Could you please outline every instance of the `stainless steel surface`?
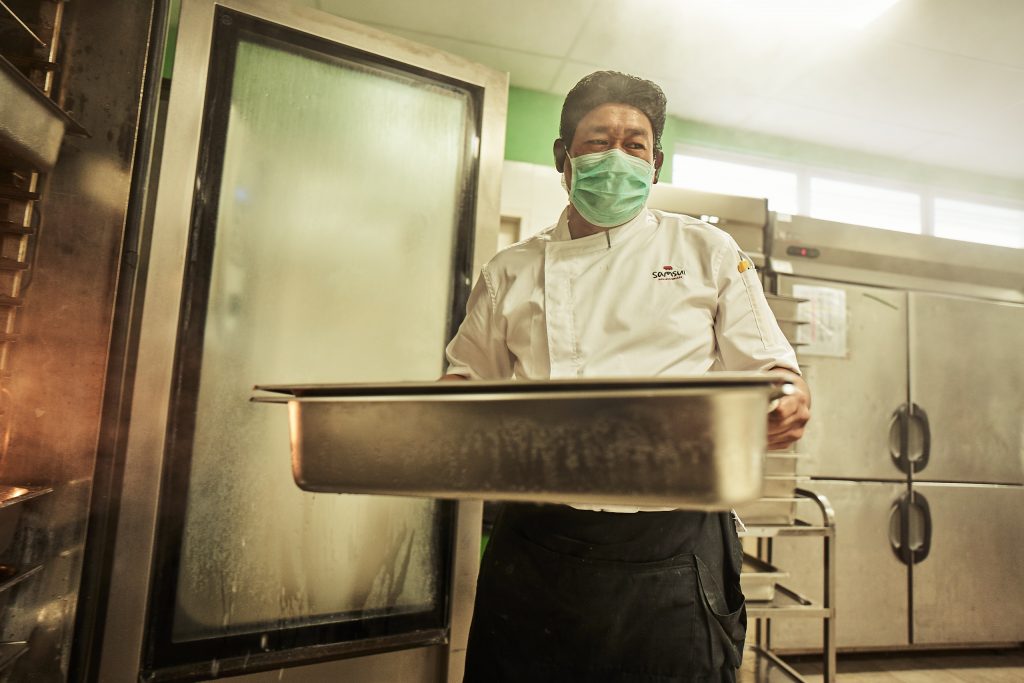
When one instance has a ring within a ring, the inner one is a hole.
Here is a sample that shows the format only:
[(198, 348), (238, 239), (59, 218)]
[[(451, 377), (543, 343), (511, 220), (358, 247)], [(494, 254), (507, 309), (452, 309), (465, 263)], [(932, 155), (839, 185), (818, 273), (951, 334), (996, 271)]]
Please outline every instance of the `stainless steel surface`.
[(954, 645), (970, 643), (1018, 643), (1024, 632), (1024, 584), (1021, 580), (1021, 569), (1024, 565), (1024, 488), (1017, 486), (992, 486), (914, 483), (914, 491), (926, 497), (932, 520), (931, 546), (928, 556), (913, 567), (914, 643), (918, 645)]
[(782, 294), (789, 295), (796, 284), (829, 287), (844, 290), (846, 298), (849, 358), (810, 356), (802, 358), (806, 362), (805, 377), (812, 393), (814, 415), (796, 449), (807, 456), (798, 463), (801, 474), (834, 478), (896, 480), (906, 477), (891, 461), (889, 435), (893, 413), (907, 401), (906, 293), (870, 287), (781, 276), (777, 285)]
[[(838, 648), (880, 648), (909, 645), (906, 567), (896, 558), (889, 545), (890, 508), (908, 488), (905, 484), (895, 484), (835, 481), (813, 481), (806, 487), (826, 496), (834, 507), (836, 519), (835, 557), (836, 561), (836, 635)], [(800, 539), (780, 537), (774, 541), (772, 564), (791, 573), (790, 583), (815, 600), (822, 599), (821, 549)], [(779, 651), (821, 649), (823, 636), (819, 627), (795, 621), (778, 621), (773, 624), (772, 643)]]
[(650, 208), (688, 215), (699, 219), (703, 218), (731, 235), (740, 247), (754, 262), (757, 267), (765, 265), (765, 227), (768, 221), (767, 199), (753, 198), (696, 191), (661, 183), (652, 187), (648, 204)]
[(776, 584), (789, 577), (789, 573), (779, 569), (750, 555), (744, 555), (742, 571), (740, 577), (741, 588), (747, 601), (770, 601), (774, 599)]
[[(771, 243), (770, 265), (778, 272), (835, 281), (852, 282), (904, 289), (965, 294), (990, 299), (1024, 302), (1024, 249), (1006, 248), (845, 224), (797, 216), (786, 222), (773, 213), (770, 223)], [(805, 258), (786, 254), (789, 247), (810, 247), (820, 250), (819, 258)]]
[[(1023, 305), (911, 292), (909, 301), (910, 399), (926, 411), (930, 434), (930, 455), (926, 464), (913, 474), (915, 481), (973, 482), (982, 483), (1024, 483), (1024, 318)], [(919, 455), (923, 446), (916, 438), (912, 455)]]
[[(172, 87), (166, 138), (176, 142), (165, 149), (160, 172), (160, 188), (156, 204), (147, 289), (143, 308), (135, 385), (140, 388), (133, 395), (124, 480), (125, 497), (118, 523), (118, 541), (111, 581), (111, 610), (107, 620), (100, 680), (112, 683), (137, 681), (147, 607), (148, 573), (138, 569), (150, 566), (153, 553), (157, 494), (160, 485), (179, 312), (202, 117), (204, 87)], [(268, 2), (237, 0), (184, 0), (182, 10), (173, 79), (175, 83), (204, 84), (207, 80), (214, 8), (219, 5), (371, 53), (388, 55), (393, 59), (484, 88), (483, 124), (476, 198), (477, 233), (475, 243), (477, 266), (492, 253), (496, 242), (507, 93), (505, 76), (454, 56), (316, 11)], [(473, 571), (459, 567), (452, 595), (460, 600), (452, 606), (452, 651), (465, 647), (454, 626), (465, 618), (455, 616), (472, 608), (464, 583)], [(474, 532), (459, 533), (460, 556), (475, 569), (476, 555), (468, 550)]]
[(4, 58), (0, 56), (0, 151), (10, 154), (36, 171), (49, 171), (56, 162), (65, 132), (70, 131), (78, 133), (85, 131)]
[(357, 683), (436, 683), (443, 679), (446, 653), (445, 646), (433, 646), (308, 665), (296, 667), (275, 669), (270, 671), (219, 678), (230, 683), (335, 683), (343, 681)]
[(289, 403), (293, 473), (298, 484), (306, 490), (569, 503), (605, 503), (726, 509), (759, 496), (766, 435), (765, 412), (778, 380), (767, 373), (726, 373), (692, 378), (654, 380), (452, 383), (350, 387), (323, 390), (297, 389), (298, 397), (269, 396), (258, 400)]
[(448, 683), (462, 683), (473, 607), (475, 598), (481, 551), (483, 512), (483, 502), (461, 501), (458, 505), (455, 542), (453, 550), (452, 563), (453, 570), (450, 600), (451, 604), (449, 640), (445, 665), (446, 672), (445, 679)]

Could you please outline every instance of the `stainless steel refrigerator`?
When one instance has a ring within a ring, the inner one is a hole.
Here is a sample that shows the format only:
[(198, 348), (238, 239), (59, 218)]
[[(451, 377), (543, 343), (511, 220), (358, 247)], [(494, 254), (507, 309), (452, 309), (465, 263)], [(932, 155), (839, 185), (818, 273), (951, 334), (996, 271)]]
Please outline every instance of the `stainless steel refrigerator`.
[[(832, 500), (837, 518), (837, 635), (839, 647), (847, 650), (1001, 644), (1024, 641), (1024, 583), (1020, 579), (1024, 549), (1024, 251), (867, 228), (805, 218), (773, 215), (769, 231), (770, 264), (777, 293), (810, 299), (803, 305), (810, 320), (799, 352), (813, 395), (813, 419), (800, 446), (800, 473), (813, 477), (809, 487)], [(820, 591), (820, 560), (808, 545), (777, 540), (774, 561), (792, 574), (794, 584)], [(773, 629), (773, 645), (783, 651), (820, 649), (820, 629), (787, 621)]]
[(310, 494), (296, 488), (288, 463), (288, 419), (248, 400), (254, 383), (289, 381), (381, 382), (436, 379), (444, 370), (443, 348), (462, 316), (474, 269), (495, 249), (508, 76), (466, 60), (310, 9), (256, 0), (183, 0), (161, 156), (149, 190), (154, 200), (144, 289), (130, 315), (137, 338), (123, 452), (123, 482), (104, 591), (91, 597), (105, 606), (93, 649), (95, 680), (286, 680), (434, 681), (460, 678), (479, 549), (480, 505), (423, 499)]

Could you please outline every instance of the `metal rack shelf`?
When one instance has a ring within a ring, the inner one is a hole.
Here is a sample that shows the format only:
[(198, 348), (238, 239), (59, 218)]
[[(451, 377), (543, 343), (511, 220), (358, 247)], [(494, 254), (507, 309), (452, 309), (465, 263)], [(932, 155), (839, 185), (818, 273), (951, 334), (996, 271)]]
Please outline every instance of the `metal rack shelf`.
[(739, 537), (769, 538), (783, 536), (825, 536), (832, 532), (831, 527), (811, 525), (798, 519), (794, 525), (771, 525), (747, 526), (746, 530), (739, 532)]
[(777, 585), (774, 599), (770, 601), (747, 603), (747, 611), (748, 617), (756, 619), (784, 616), (821, 618), (830, 616), (830, 610), (823, 605), (807, 598), (781, 585)]
[[(0, 455), (7, 455), (10, 425), (12, 359), (18, 355), (11, 343), (18, 339), (25, 289), (29, 286), (35, 266), (36, 238), (41, 221), (40, 204), (46, 199), (44, 174), (53, 169), (66, 135), (88, 135), (82, 126), (63, 109), (58, 93), (62, 92), (58, 80), (64, 69), (61, 34), (65, 0), (45, 0), (30, 2), (0, 1), (0, 23), (5, 37), (0, 43), (0, 210), (0, 233), (4, 246), (4, 256), (0, 260), (0, 403), (7, 420), (0, 429)], [(43, 580), (50, 569), (34, 560), (52, 555), (38, 546), (40, 535), (43, 515), (27, 515), (21, 505), (55, 491), (50, 485), (27, 485), (24, 481), (42, 481), (42, 477), (10, 476), (0, 486), (0, 533), (6, 562), (0, 565), (0, 595), (3, 601), (2, 624), (8, 642), (0, 642), (0, 675), (1, 679), (31, 677), (32, 672), (17, 671), (31, 659), (52, 646), (49, 627), (41, 637), (31, 624), (49, 623), (48, 609), (42, 605), (24, 583)], [(31, 647), (33, 654), (21, 659)]]
[(836, 646), (833, 627), (835, 615), (835, 566), (833, 557), (835, 542), (835, 517), (833, 508), (827, 498), (806, 489), (796, 488), (795, 493), (798, 497), (814, 501), (821, 515), (821, 523), (813, 524), (800, 520), (791, 525), (771, 525), (749, 526), (739, 536), (758, 538), (757, 558), (771, 564), (773, 539), (782, 536), (820, 538), (824, 545), (824, 590), (822, 603), (811, 600), (781, 585), (777, 585), (774, 600), (762, 603), (748, 603), (747, 614), (756, 624), (754, 641), (747, 651), (753, 661), (741, 668), (739, 680), (745, 683), (771, 683), (775, 681), (803, 681), (803, 677), (771, 651), (771, 620), (777, 618), (816, 618), (822, 620), (824, 641), (823, 660), (823, 683), (834, 683), (836, 674)]
[[(43, 172), (50, 170), (56, 162), (59, 149), (65, 133), (75, 135), (88, 135), (84, 128), (73, 119), (19, 70), (5, 58), (0, 55), (0, 93), (9, 105), (5, 110), (8, 114), (0, 124), (0, 146), (10, 162), (15, 159), (23, 169)], [(37, 200), (39, 194), (9, 190), (4, 195), (7, 199)]]
[(7, 670), (10, 666), (28, 650), (28, 644), (24, 641), (10, 642), (0, 643), (0, 672)]
[(36, 228), (5, 220), (0, 220), (0, 233), (23, 235), (34, 234)]
[(33, 487), (24, 487), (0, 484), (0, 509), (12, 506), (44, 495), (53, 491), (52, 487), (45, 487), (41, 486)]
[(30, 26), (28, 20), (22, 18), (10, 7), (4, 2), (0, 1), (0, 21), (6, 23), (10, 22), (21, 30), (21, 32), (35, 43), (42, 47), (46, 47), (46, 42), (41, 38), (37, 34)]
[(7, 199), (21, 201), (36, 201), (40, 199), (40, 193), (26, 190), (15, 187), (4, 186), (6, 187), (0, 187), (0, 199)]
[(27, 579), (42, 570), (43, 565), (38, 565), (27, 567), (0, 564), (0, 594)]
[(738, 670), (737, 683), (800, 683), (804, 680), (802, 676), (771, 651), (755, 646), (749, 646), (744, 650), (742, 667)]

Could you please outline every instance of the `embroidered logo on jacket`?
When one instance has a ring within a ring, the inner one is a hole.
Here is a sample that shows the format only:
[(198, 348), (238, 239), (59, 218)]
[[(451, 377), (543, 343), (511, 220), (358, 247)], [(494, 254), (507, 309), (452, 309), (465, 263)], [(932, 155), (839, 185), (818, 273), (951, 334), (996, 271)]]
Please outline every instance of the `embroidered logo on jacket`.
[(662, 270), (652, 272), (652, 278), (656, 280), (663, 281), (681, 279), (686, 274), (685, 269), (677, 269), (670, 265), (662, 266)]

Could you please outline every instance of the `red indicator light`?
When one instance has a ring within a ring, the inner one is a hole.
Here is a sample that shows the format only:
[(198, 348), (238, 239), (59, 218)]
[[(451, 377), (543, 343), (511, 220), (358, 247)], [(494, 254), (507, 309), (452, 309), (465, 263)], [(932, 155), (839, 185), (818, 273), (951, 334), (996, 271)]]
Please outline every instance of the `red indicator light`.
[(801, 248), (800, 253), (801, 256), (807, 256), (807, 249), (805, 248)]

